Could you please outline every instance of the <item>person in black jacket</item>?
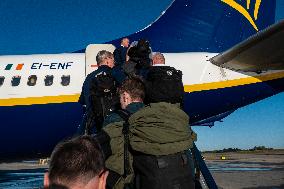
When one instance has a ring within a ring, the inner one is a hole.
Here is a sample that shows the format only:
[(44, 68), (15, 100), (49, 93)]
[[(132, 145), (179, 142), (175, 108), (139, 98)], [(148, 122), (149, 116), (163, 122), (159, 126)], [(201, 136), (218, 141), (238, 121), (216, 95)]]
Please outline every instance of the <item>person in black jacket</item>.
[(124, 38), (121, 40), (121, 44), (120, 47), (118, 47), (114, 50), (113, 55), (114, 53), (115, 66), (119, 67), (120, 69), (122, 65), (126, 62), (126, 58), (127, 50), (129, 46), (129, 40), (128, 38)]
[(89, 74), (86, 78), (83, 85), (81, 94), (79, 99), (79, 103), (85, 107), (85, 115), (79, 129), (78, 134), (83, 134), (84, 131), (86, 135), (89, 134), (98, 132), (101, 128), (105, 116), (115, 109), (116, 106), (119, 106), (119, 101), (118, 96), (116, 92), (119, 85), (124, 80), (126, 76), (121, 70), (113, 68), (114, 66), (114, 58), (112, 53), (106, 50), (102, 50), (97, 54), (96, 59), (98, 65), (98, 69)]

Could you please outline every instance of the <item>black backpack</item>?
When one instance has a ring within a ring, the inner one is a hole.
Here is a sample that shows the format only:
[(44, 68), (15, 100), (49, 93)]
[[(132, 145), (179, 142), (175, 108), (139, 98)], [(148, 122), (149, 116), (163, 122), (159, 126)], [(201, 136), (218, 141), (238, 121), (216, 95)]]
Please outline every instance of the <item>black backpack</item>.
[(183, 104), (183, 100), (184, 90), (182, 80), (182, 73), (181, 71), (169, 66), (154, 66), (150, 67), (147, 75), (145, 83), (146, 87), (146, 96), (145, 101), (147, 104), (150, 103), (160, 102), (179, 103)]
[(90, 130), (93, 126), (94, 121), (98, 132), (101, 128), (105, 117), (110, 114), (113, 110), (119, 107), (119, 98), (117, 92), (117, 83), (115, 79), (113, 77), (111, 73), (111, 68), (108, 69), (110, 70), (103, 71), (98, 73), (95, 78), (91, 81), (90, 92), (90, 100), (92, 104), (88, 114), (90, 114), (89, 118), (87, 122), (87, 126)]

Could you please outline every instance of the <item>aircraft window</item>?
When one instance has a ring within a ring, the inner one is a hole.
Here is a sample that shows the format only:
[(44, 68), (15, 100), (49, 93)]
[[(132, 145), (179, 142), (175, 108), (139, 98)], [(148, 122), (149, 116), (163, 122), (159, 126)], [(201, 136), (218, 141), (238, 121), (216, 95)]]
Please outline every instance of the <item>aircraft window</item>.
[(61, 80), (61, 84), (64, 86), (66, 86), (70, 84), (70, 75), (62, 75)]
[(5, 78), (6, 77), (2, 76), (0, 78), (0, 86), (2, 86), (4, 82)]
[(12, 80), (11, 81), (11, 85), (14, 86), (18, 86), (20, 84), (21, 76), (13, 76)]
[(53, 83), (54, 76), (52, 75), (46, 75), (44, 81), (45, 82), (45, 86), (51, 86)]
[(27, 85), (32, 86), (36, 85), (37, 77), (36, 75), (33, 75), (29, 76), (28, 80)]

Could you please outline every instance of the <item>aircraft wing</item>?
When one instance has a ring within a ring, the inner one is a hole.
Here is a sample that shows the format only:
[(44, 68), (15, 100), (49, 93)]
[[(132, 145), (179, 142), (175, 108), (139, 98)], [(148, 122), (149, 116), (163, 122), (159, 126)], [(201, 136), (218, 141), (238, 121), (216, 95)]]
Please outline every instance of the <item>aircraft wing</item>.
[(236, 71), (251, 72), (261, 73), (261, 72), (269, 70), (280, 70), (284, 69), (284, 19), (282, 21), (262, 31), (257, 33), (243, 42), (240, 43), (228, 50), (210, 59), (211, 62), (216, 65), (222, 67)]

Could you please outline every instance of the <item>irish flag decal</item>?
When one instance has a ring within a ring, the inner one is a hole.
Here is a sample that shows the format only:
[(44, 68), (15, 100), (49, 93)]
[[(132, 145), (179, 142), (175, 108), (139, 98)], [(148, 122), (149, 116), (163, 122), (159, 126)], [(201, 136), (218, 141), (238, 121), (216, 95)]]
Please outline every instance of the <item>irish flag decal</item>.
[[(17, 64), (16, 68), (14, 69), (18, 70), (22, 70), (24, 64), (20, 63), (22, 64)], [(5, 70), (11, 70), (13, 66), (13, 64), (7, 64), (5, 68)]]

